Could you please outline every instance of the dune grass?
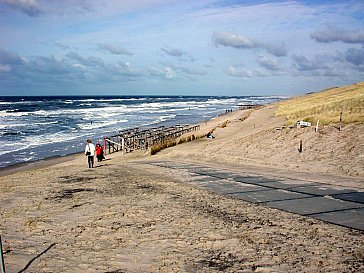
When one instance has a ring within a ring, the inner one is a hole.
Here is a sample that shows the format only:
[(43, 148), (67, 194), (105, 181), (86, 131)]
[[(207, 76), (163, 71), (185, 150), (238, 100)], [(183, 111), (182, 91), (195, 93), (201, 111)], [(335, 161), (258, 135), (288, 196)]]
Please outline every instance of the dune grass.
[(220, 124), (219, 127), (222, 128), (223, 128), (227, 127), (227, 125), (229, 122), (229, 120), (226, 120)]
[(153, 145), (151, 148), (151, 155), (155, 155), (156, 154), (160, 151), (165, 149), (171, 147), (188, 142), (205, 137), (207, 135), (205, 134), (201, 134), (195, 135), (193, 134), (188, 136), (182, 137), (180, 137), (178, 141), (174, 139), (175, 140), (170, 140), (166, 142), (164, 142), (160, 144)]
[(317, 122), (318, 119), (321, 125), (336, 124), (340, 122), (340, 114), (342, 111), (342, 120), (343, 124), (356, 123), (364, 123), (364, 82), (342, 87), (337, 87), (291, 99), (279, 103), (276, 113), (277, 116), (285, 116), (287, 119), (287, 124), (290, 125), (295, 123), (299, 120), (307, 121), (313, 123)]
[(155, 155), (156, 154), (160, 151), (167, 148), (172, 147), (178, 144), (177, 143), (175, 140), (169, 140), (169, 141), (154, 145), (151, 148), (151, 155)]

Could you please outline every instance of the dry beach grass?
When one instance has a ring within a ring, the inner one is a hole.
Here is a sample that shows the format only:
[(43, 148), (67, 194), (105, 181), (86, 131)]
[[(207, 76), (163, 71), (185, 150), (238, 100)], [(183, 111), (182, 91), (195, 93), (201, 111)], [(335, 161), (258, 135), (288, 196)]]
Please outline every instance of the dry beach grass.
[(319, 120), (322, 125), (327, 125), (340, 122), (340, 112), (344, 113), (342, 121), (345, 124), (364, 122), (364, 81), (356, 84), (342, 87), (337, 87), (315, 93), (307, 94), (307, 95), (279, 103), (276, 115), (281, 116), (286, 116), (288, 124), (292, 124), (299, 120), (304, 120), (315, 123)]
[[(363, 123), (348, 124), (340, 131), (333, 125), (322, 126), (317, 134), (312, 128), (281, 128), (287, 120), (281, 116), (275, 116), (276, 106), (270, 105), (259, 109), (238, 111), (224, 115), (202, 124), (199, 134), (203, 135), (214, 130), (215, 139), (199, 138), (162, 150), (153, 156), (146, 152), (108, 155), (106, 160), (90, 171), (83, 155), (73, 156), (67, 161), (19, 170), (12, 174), (3, 172), (0, 185), (0, 232), (3, 239), (7, 272), (18, 272), (29, 266), (24, 272), (226, 272), (362, 272), (364, 268), (364, 236), (362, 232), (209, 192), (186, 183), (189, 174), (178, 170), (159, 168), (146, 163), (158, 160), (174, 162), (192, 162), (233, 171), (251, 171), (262, 175), (298, 178), (335, 184), (339, 181), (347, 186), (363, 189), (364, 131)], [(303, 140), (304, 148), (302, 154), (297, 151), (299, 140)]]

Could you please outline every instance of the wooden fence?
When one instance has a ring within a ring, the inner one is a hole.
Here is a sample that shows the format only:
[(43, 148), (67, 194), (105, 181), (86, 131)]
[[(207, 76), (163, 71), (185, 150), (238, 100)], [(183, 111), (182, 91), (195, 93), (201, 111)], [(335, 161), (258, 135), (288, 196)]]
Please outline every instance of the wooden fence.
[(120, 151), (126, 153), (131, 152), (135, 150), (146, 150), (154, 145), (161, 144), (167, 141), (173, 140), (177, 138), (186, 133), (196, 131), (200, 129), (200, 125), (174, 125), (176, 126), (166, 127), (162, 126), (155, 128), (153, 128), (142, 130), (139, 128), (135, 128), (121, 131), (116, 135), (108, 137), (104, 137), (104, 153), (111, 153)]

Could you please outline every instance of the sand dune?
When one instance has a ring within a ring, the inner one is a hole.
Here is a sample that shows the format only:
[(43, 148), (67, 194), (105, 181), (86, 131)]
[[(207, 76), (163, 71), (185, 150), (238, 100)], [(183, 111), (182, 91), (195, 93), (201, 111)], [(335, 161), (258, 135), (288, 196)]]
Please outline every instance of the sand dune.
[[(251, 112), (248, 118), (240, 120), (247, 115), (249, 110), (241, 111), (221, 116), (203, 127), (202, 131), (210, 130), (217, 127), (214, 133), (216, 139), (209, 139), (205, 138), (194, 141), (186, 145), (182, 145), (160, 152), (159, 157), (175, 158), (211, 162), (224, 162), (255, 165), (280, 169), (313, 173), (332, 174), (341, 176), (364, 177), (364, 124), (353, 124), (344, 126), (340, 132), (334, 125), (319, 127), (319, 132), (315, 133), (315, 127), (301, 128), (285, 128), (281, 130), (276, 129), (283, 127), (285, 123), (284, 117), (274, 117), (275, 106), (271, 105)], [(229, 121), (226, 128), (221, 128), (217, 126), (227, 120)], [(302, 141), (303, 151), (299, 152), (300, 141)]]

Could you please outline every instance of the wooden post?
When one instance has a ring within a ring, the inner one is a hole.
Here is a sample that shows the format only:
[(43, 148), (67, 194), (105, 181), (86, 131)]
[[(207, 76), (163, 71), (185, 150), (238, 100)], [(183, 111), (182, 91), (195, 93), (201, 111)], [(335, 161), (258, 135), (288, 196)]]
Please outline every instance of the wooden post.
[(318, 120), (316, 125), (315, 132), (317, 133), (318, 132), (319, 120)]
[(299, 151), (301, 154), (303, 150), (303, 146), (302, 148), (303, 144), (302, 146), (302, 140), (300, 140)]
[(5, 266), (5, 264), (3, 256), (2, 243), (1, 238), (1, 234), (0, 236), (0, 265), (1, 273), (6, 273)]
[(125, 143), (124, 138), (121, 138), (121, 146), (122, 144), (121, 149), (123, 155), (124, 153)]
[(342, 127), (342, 112), (340, 112), (340, 124), (339, 131), (341, 131)]

